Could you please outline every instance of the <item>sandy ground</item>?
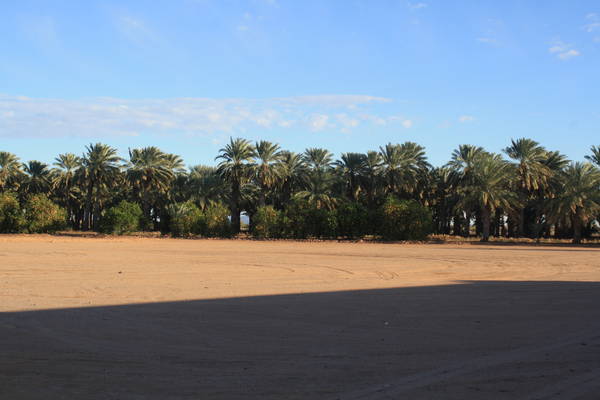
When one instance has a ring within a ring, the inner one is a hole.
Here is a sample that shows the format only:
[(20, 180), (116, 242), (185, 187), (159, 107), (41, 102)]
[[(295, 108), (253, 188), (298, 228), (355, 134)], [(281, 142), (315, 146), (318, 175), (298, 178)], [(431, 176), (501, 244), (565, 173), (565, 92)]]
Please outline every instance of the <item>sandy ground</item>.
[(43, 236), (0, 236), (0, 399), (554, 399), (600, 399), (600, 252), (598, 248), (460, 245), (414, 245), (319, 242), (275, 242), (117, 238), (96, 239)]

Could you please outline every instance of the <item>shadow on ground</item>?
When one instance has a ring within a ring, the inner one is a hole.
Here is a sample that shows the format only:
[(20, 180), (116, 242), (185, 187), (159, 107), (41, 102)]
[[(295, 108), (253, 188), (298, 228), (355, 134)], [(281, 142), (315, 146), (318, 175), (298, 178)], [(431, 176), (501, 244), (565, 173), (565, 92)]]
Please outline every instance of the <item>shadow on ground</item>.
[(598, 398), (600, 379), (600, 282), (466, 282), (455, 285), (269, 296), (6, 313), (0, 314), (0, 398), (5, 399), (435, 399)]

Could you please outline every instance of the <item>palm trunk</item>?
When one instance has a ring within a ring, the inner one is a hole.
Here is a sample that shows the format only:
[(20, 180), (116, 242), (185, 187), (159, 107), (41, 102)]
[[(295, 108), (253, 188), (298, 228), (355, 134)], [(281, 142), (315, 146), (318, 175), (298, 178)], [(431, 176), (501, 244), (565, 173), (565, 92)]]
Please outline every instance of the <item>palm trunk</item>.
[(84, 230), (90, 230), (92, 226), (92, 215), (93, 203), (92, 205), (94, 183), (91, 179), (88, 187), (88, 191), (86, 200), (86, 204), (84, 212)]
[(482, 239), (480, 240), (483, 242), (487, 242), (489, 241), (490, 231), (490, 221), (491, 211), (488, 206), (484, 206), (481, 210), (482, 235)]
[(573, 236), (572, 243), (577, 244), (581, 243), (582, 235), (582, 224), (583, 226), (582, 220), (579, 209), (577, 209), (575, 214), (573, 214), (572, 218), (573, 232)]
[(518, 230), (518, 237), (523, 237), (525, 233), (525, 209), (524, 207), (520, 209), (519, 221)]
[(233, 233), (240, 233), (240, 208), (239, 204), (240, 200), (240, 186), (239, 182), (234, 182), (232, 185), (232, 195), (230, 208), (232, 213), (231, 218)]
[(263, 185), (261, 185), (260, 190), (258, 202), (259, 207), (265, 207), (266, 205), (266, 194), (267, 188)]
[(453, 220), (453, 235), (458, 236), (459, 236), (462, 234), (461, 229), (461, 225), (462, 219), (458, 212), (454, 217)]

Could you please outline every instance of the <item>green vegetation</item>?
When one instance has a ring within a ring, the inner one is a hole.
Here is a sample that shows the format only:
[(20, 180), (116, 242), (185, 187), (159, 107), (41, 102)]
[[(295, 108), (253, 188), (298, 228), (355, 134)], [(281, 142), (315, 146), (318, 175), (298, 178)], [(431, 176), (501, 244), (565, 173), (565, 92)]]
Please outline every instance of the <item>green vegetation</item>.
[(424, 240), (432, 231), (432, 219), (431, 212), (424, 206), (413, 200), (399, 200), (390, 196), (386, 201), (381, 208), (379, 219), (379, 231), (382, 237), (387, 240)]
[(343, 153), (338, 160), (325, 148), (309, 148), (300, 154), (287, 151), (268, 141), (251, 142), (233, 138), (218, 152), (216, 167), (199, 165), (186, 170), (182, 158), (153, 147), (129, 150), (127, 161), (119, 157), (116, 149), (101, 143), (88, 145), (81, 157), (68, 153), (59, 155), (52, 166), (33, 160), (23, 164), (11, 153), (0, 151), (0, 232), (50, 232), (61, 228), (65, 221), (75, 230), (96, 230), (119, 234), (140, 230), (157, 230), (177, 236), (229, 237), (240, 232), (240, 212), (245, 212), (250, 218), (250, 232), (256, 238), (336, 238), (359, 239), (366, 236), (388, 240), (423, 240), (430, 234), (445, 235), (478, 236), (485, 242), (491, 237), (516, 238), (569, 238), (576, 243), (597, 234), (600, 215), (600, 146), (592, 146), (586, 162), (572, 162), (559, 152), (549, 150), (533, 140), (524, 138), (513, 140), (503, 151), (503, 156), (473, 145), (461, 145), (451, 153), (450, 162), (435, 168), (428, 163), (424, 148), (416, 143), (388, 144), (367, 153)]
[(65, 210), (52, 201), (44, 194), (36, 194), (29, 197), (24, 206), (24, 213), (25, 225), (29, 233), (49, 233), (64, 229), (67, 224), (67, 214)]
[(127, 233), (135, 232), (140, 230), (141, 222), (143, 215), (141, 208), (138, 204), (123, 200), (118, 204), (107, 209), (101, 220), (100, 231), (105, 233), (121, 235)]
[(24, 226), (24, 219), (22, 215), (18, 199), (16, 195), (10, 192), (0, 193), (0, 233), (16, 233), (21, 231)]

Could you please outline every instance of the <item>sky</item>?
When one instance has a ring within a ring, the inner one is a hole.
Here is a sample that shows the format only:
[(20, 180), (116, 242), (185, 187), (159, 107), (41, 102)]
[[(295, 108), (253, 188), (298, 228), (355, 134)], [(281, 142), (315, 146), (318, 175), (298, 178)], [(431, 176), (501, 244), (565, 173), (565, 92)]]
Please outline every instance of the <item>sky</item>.
[(350, 0), (203, 0), (135, 1), (1, 0), (0, 27), (0, 150), (16, 153), (23, 161), (35, 159), (50, 163), (61, 152), (83, 153), (87, 144), (101, 142), (117, 147), (124, 157), (128, 149), (152, 145), (182, 156), (188, 165), (212, 164), (220, 148), (232, 137), (273, 141), (297, 153), (308, 147), (326, 147), (334, 153), (372, 151), (387, 143), (413, 141), (425, 146), (432, 165), (443, 165), (457, 146), (468, 142), (498, 153), (515, 138), (528, 137), (580, 161), (593, 145), (600, 145), (600, 1), (469, 0), (458, 1)]

